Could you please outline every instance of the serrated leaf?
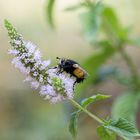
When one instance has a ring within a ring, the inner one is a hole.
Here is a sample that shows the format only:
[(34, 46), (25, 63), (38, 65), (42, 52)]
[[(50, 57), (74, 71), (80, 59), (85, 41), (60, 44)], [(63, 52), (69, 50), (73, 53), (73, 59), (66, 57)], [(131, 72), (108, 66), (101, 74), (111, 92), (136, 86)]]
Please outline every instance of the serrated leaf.
[(127, 120), (122, 118), (117, 119), (119, 120), (111, 120), (107, 121), (105, 125), (103, 126), (106, 128), (112, 131), (121, 137), (127, 139), (132, 139), (133, 137), (140, 136), (139, 132), (138, 131), (134, 126), (134, 125)]
[(83, 100), (82, 100), (81, 104), (83, 107), (87, 107), (88, 105), (97, 101), (109, 98), (111, 96), (106, 95), (98, 94), (96, 95), (94, 95), (90, 97)]
[(118, 97), (114, 103), (112, 109), (112, 115), (114, 119), (123, 118), (125, 118), (130, 121), (136, 123), (136, 115), (139, 103), (140, 98), (138, 97), (139, 95), (139, 93), (131, 92), (126, 92), (126, 93)]
[(76, 135), (77, 137), (77, 122), (80, 111), (75, 111), (77, 112), (73, 112), (71, 115), (69, 126), (69, 131), (75, 139)]
[(53, 29), (54, 25), (53, 14), (54, 5), (56, 0), (47, 0), (46, 13), (47, 19), (49, 24)]
[(115, 133), (112, 132), (108, 130), (103, 126), (101, 126), (97, 128), (97, 133), (99, 136), (101, 140), (116, 140), (116, 136)]

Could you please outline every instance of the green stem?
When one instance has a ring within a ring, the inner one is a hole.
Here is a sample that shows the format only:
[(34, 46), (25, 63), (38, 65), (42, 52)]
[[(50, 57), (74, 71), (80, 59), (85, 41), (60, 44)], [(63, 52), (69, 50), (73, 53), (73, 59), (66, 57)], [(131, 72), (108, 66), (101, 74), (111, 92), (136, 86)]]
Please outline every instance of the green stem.
[(103, 124), (104, 122), (99, 118), (90, 112), (85, 108), (84, 108), (74, 100), (72, 99), (70, 99), (70, 102), (77, 108), (81, 110), (93, 119), (97, 121), (99, 123)]
[(115, 45), (117, 49), (118, 47), (118, 50), (122, 57), (126, 63), (130, 70), (131, 76), (134, 84), (134, 88), (135, 90), (139, 90), (140, 88), (138, 74), (137, 70), (131, 58), (125, 51), (122, 43), (120, 42), (122, 42), (118, 35), (117, 35), (115, 31), (114, 33), (114, 29), (110, 22), (109, 23), (107, 19), (106, 21), (106, 16), (103, 16), (104, 24), (103, 23), (105, 31), (105, 32), (110, 39), (111, 39), (112, 43), (113, 45), (114, 43), (114, 47)]
[(129, 56), (124, 50), (121, 46), (120, 51), (120, 53), (122, 57), (125, 61), (130, 70), (132, 79), (134, 84), (134, 88), (135, 90), (139, 90), (140, 86), (139, 88), (139, 78), (137, 70), (132, 60)]

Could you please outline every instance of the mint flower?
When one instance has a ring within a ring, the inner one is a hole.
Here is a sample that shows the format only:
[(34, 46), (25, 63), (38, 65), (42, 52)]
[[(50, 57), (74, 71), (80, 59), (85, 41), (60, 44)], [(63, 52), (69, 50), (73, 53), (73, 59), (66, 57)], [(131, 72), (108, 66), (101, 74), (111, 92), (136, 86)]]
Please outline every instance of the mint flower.
[(23, 73), (26, 77), (24, 81), (25, 82), (29, 82), (32, 88), (36, 90), (37, 89), (39, 89), (39, 94), (44, 97), (44, 99), (48, 100), (52, 103), (54, 103), (68, 99), (72, 99), (73, 98), (74, 90), (74, 85), (76, 81), (76, 78), (67, 73), (63, 72), (64, 73), (59, 73), (59, 67), (50, 67), (51, 61), (49, 60), (41, 60), (42, 56), (40, 51), (38, 50), (36, 45), (35, 45), (31, 42), (27, 42), (23, 40), (23, 38), (12, 25), (12, 24), (5, 20), (5, 26), (8, 30), (8, 34), (11, 40), (10, 43), (12, 47), (8, 52), (8, 53), (13, 55), (14, 57), (12, 61), (12, 64)]

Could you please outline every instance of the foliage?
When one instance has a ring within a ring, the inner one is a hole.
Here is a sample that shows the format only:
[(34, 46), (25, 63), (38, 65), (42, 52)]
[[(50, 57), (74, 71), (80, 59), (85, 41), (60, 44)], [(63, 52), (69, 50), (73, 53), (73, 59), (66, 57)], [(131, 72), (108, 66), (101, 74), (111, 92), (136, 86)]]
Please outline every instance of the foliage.
[(104, 127), (112, 131), (121, 137), (125, 139), (131, 139), (137, 136), (140, 136), (139, 132), (137, 130), (133, 125), (134, 124), (131, 124), (128, 120), (121, 118), (117, 119), (119, 120), (109, 120), (105, 122)]
[(55, 4), (55, 0), (49, 0), (47, 1), (46, 10), (46, 16), (47, 14), (46, 18), (47, 16), (47, 20), (50, 26), (54, 28), (53, 14), (54, 4)]
[[(138, 131), (133, 124), (132, 124), (127, 120), (123, 118), (113, 119), (101, 120), (93, 116), (93, 118), (101, 124), (97, 129), (97, 132), (101, 140), (116, 140), (116, 135), (120, 136), (122, 138), (127, 139), (125, 140), (130, 140), (140, 135)], [(82, 108), (72, 113), (69, 126), (69, 130), (74, 138), (77, 136), (77, 124), (79, 115), (84, 111), (85, 112), (87, 111), (86, 108), (91, 103), (95, 103), (96, 101), (105, 99), (109, 97), (110, 96), (100, 95), (102, 94), (99, 94), (92, 96), (88, 98), (82, 100), (81, 102), (81, 106)], [(88, 112), (87, 113), (88, 115)]]
[[(81, 109), (80, 109), (76, 111), (71, 114), (71, 116), (69, 126), (69, 130), (73, 136), (74, 137), (76, 137), (77, 133), (77, 124), (78, 118), (80, 114), (82, 111)], [(85, 108), (91, 104), (92, 103), (94, 103), (100, 100), (103, 100), (109, 98), (110, 96), (99, 94), (95, 95), (94, 95), (90, 97), (86, 98), (81, 101), (81, 105), (84, 109)]]
[[(75, 11), (73, 10), (84, 9), (80, 14), (80, 19), (84, 37), (91, 45), (99, 49), (99, 51), (95, 52), (87, 59), (83, 65), (88, 72), (90, 73), (90, 77), (80, 86), (78, 88), (77, 92), (83, 92), (89, 86), (93, 84), (97, 84), (107, 79), (105, 78), (111, 75), (117, 82), (126, 86), (129, 88), (129, 92), (125, 91), (123, 95), (120, 95), (114, 103), (112, 110), (112, 115), (114, 120), (110, 120), (98, 128), (97, 131), (99, 135), (102, 140), (115, 140), (116, 138), (115, 133), (125, 139), (133, 139), (133, 136), (137, 136), (137, 131), (127, 120), (136, 124), (136, 113), (138, 109), (138, 105), (140, 100), (139, 96), (140, 86), (140, 82), (138, 73), (136, 67), (133, 62), (130, 56), (125, 51), (126, 44), (128, 44), (136, 46), (140, 46), (140, 41), (139, 37), (133, 38), (131, 37), (130, 28), (128, 27), (123, 27), (120, 22), (113, 8), (110, 7), (100, 1), (96, 2), (96, 1), (93, 2), (89, 0), (85, 0), (75, 5), (67, 7), (65, 11)], [(117, 70), (115, 71), (104, 72), (104, 68), (103, 70), (102, 67), (109, 58), (113, 57), (117, 52), (126, 63), (131, 73), (127, 75), (125, 74), (115, 66)], [(77, 124), (77, 118), (81, 112), (81, 109), (72, 114), (70, 126), (70, 130), (75, 137), (77, 129), (76, 122)], [(81, 104), (84, 108), (88, 105), (93, 101), (93, 102), (97, 99), (97, 96), (91, 96), (93, 97), (86, 98)]]
[(116, 136), (115, 133), (112, 132), (108, 130), (103, 126), (101, 126), (97, 128), (97, 132), (101, 140), (116, 140)]
[(86, 98), (83, 100), (82, 99), (81, 105), (84, 107), (86, 107), (92, 103), (96, 102), (97, 101), (109, 98), (110, 96), (98, 94), (96, 95), (94, 95), (90, 97)]
[(77, 127), (78, 117), (80, 113), (79, 109), (78, 111), (72, 113), (71, 116), (69, 126), (69, 130), (73, 137), (75, 138), (77, 135)]
[[(86, 38), (84, 39), (99, 50), (95, 52), (85, 61), (83, 65), (90, 74), (90, 76), (82, 85), (78, 87), (78, 92), (84, 92), (85, 89), (90, 86), (94, 83), (98, 84), (96, 79), (99, 79), (99, 84), (102, 80), (102, 73), (99, 73), (99, 71), (109, 58), (113, 57), (117, 52), (126, 63), (130, 71), (130, 75), (124, 76), (121, 71), (113, 73), (112, 74), (117, 81), (121, 84), (128, 86), (130, 92), (123, 92), (126, 94), (121, 95), (116, 99), (112, 108), (112, 118), (110, 119), (103, 120), (87, 110), (87, 107), (92, 103), (105, 99), (109, 98), (109, 96), (99, 94), (83, 99), (80, 104), (71, 99), (70, 100), (73, 105), (79, 109), (72, 113), (70, 118), (69, 131), (75, 138), (77, 134), (77, 125), (79, 116), (83, 112), (85, 113), (100, 124), (98, 128), (97, 127), (97, 132), (101, 140), (116, 140), (118, 136), (126, 140), (132, 140), (136, 137), (140, 135), (138, 131), (135, 126), (136, 122), (136, 115), (138, 108), (138, 106), (140, 99), (139, 93), (140, 89), (140, 82), (138, 73), (136, 68), (130, 56), (125, 51), (126, 44), (130, 44), (132, 45), (139, 46), (140, 42), (139, 38), (134, 38), (130, 37), (130, 31), (128, 27), (123, 27), (120, 22), (113, 8), (110, 7), (100, 1), (96, 2), (93, 2), (89, 0), (84, 0), (86, 1), (81, 2), (76, 5), (68, 7), (65, 11), (71, 11), (80, 9), (84, 9), (80, 14), (80, 19), (84, 37)], [(46, 13), (49, 25), (54, 28), (53, 11), (56, 0), (48, 0), (46, 8)], [(62, 85), (62, 82), (57, 79), (53, 79), (55, 82), (54, 87), (59, 86), (57, 85)], [(20, 38), (20, 36), (17, 36), (17, 32), (18, 31), (14, 30), (14, 35)], [(12, 39), (15, 37), (8, 32), (10, 38)], [(5, 25), (9, 31), (12, 27)], [(104, 73), (104, 77), (108, 77), (108, 73)]]
[(121, 95), (116, 99), (112, 108), (112, 115), (114, 119), (117, 119), (121, 117), (125, 118), (130, 121), (135, 123), (135, 119), (138, 108), (140, 98), (139, 100), (139, 93), (135, 93), (132, 91), (133, 92), (128, 91), (130, 92), (124, 93)]

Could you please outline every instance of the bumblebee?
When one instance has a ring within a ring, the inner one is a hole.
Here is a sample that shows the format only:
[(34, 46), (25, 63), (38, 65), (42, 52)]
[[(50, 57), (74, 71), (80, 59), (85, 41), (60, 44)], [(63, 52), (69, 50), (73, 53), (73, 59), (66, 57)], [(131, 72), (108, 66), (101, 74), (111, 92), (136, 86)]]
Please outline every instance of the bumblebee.
[(64, 71), (75, 77), (76, 77), (76, 83), (79, 83), (83, 81), (88, 74), (78, 63), (70, 59), (61, 58), (57, 57), (58, 58), (55, 58), (60, 60), (58, 64), (59, 70), (60, 68), (59, 73), (65, 72)]

